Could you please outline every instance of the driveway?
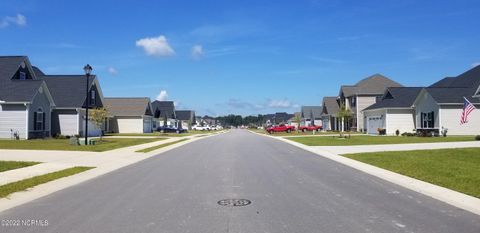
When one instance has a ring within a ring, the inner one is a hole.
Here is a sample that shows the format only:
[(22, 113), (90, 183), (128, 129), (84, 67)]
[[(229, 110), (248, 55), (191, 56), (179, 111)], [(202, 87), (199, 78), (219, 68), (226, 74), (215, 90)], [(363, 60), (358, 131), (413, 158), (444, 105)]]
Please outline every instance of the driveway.
[[(38, 220), (33, 226), (0, 226), (2, 232), (193, 232), (197, 233), (232, 232), (416, 232), (448, 233), (455, 232), (480, 232), (480, 216), (467, 212), (335, 162), (274, 139), (253, 134), (243, 130), (231, 130), (230, 132), (196, 141), (72, 187), (0, 213), (0, 220)], [(217, 201), (230, 198), (251, 200), (251, 205), (237, 207), (220, 206)]]

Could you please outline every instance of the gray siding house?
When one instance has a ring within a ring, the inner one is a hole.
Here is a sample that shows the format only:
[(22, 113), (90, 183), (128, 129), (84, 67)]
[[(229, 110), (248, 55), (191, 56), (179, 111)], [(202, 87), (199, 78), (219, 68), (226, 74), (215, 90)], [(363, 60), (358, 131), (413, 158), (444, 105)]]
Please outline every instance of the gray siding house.
[(109, 114), (107, 129), (108, 132), (117, 133), (151, 133), (153, 125), (153, 113), (149, 97), (109, 98), (108, 98), (104, 98), (104, 104)]
[(322, 101), (322, 109), (321, 113), (322, 123), (323, 130), (328, 131), (338, 131), (339, 129), (339, 121), (337, 117), (336, 117), (339, 110), (339, 106), (337, 101), (337, 97), (324, 97)]
[(36, 76), (34, 70), (26, 56), (0, 56), (0, 138), (11, 138), (15, 135), (22, 139), (50, 137), (51, 133), (51, 110), (55, 107), (55, 103), (45, 82), (40, 78)]
[(176, 118), (174, 102), (172, 101), (160, 101), (156, 100), (151, 103), (153, 112), (154, 120), (154, 128), (158, 127), (159, 126), (168, 126), (177, 127), (177, 122)]
[(322, 126), (322, 106), (302, 106), (301, 109), (301, 114), (302, 122), (301, 124), (305, 126), (311, 125)]
[(357, 84), (351, 86), (345, 85), (341, 86), (338, 98), (339, 106), (343, 105), (353, 113), (352, 120), (341, 122), (340, 129), (350, 131), (365, 131), (363, 111), (364, 109), (377, 102), (383, 95), (388, 87), (402, 87), (402, 85), (380, 74), (376, 74), (360, 80)]
[[(85, 75), (43, 75), (42, 77), (45, 81), (57, 106), (52, 110), (52, 135), (63, 135), (68, 136), (77, 135), (84, 136), (85, 124), (86, 89), (87, 79)], [(95, 75), (89, 76), (89, 96), (88, 100), (89, 109), (103, 107), (103, 94), (98, 79)], [(99, 128), (89, 120), (88, 123), (88, 136), (99, 136), (103, 133), (104, 127)]]

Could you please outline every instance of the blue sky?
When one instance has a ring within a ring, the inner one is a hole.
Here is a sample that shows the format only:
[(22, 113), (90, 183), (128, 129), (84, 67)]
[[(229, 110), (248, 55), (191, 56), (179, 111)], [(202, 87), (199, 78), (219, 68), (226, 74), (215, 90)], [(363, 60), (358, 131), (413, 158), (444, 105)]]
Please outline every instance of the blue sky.
[(381, 73), (407, 86), (426, 86), (446, 76), (457, 75), (480, 63), (480, 1), (415, 1), (411, 0), (357, 1), (316, 0), (304, 1), (219, 1), (122, 1), (0, 0), (0, 55), (28, 55), (32, 63), (48, 74), (81, 74), (83, 65), (90, 63), (99, 77), (105, 96), (145, 96), (176, 101), (178, 109), (195, 109), (198, 114), (218, 115), (231, 113), (243, 115), (281, 111), (294, 112), (302, 105), (320, 105), (323, 96), (337, 96), (340, 84), (353, 84), (363, 78), (376, 73)]

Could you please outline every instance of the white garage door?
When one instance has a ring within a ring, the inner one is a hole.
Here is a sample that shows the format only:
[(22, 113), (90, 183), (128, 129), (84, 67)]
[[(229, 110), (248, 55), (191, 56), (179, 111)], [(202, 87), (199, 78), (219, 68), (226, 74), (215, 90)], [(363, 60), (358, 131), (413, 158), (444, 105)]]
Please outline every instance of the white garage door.
[(377, 129), (382, 127), (382, 119), (379, 117), (368, 117), (368, 126), (367, 133), (370, 134), (378, 134), (378, 130)]
[(143, 122), (144, 122), (144, 124), (143, 129), (144, 133), (151, 133), (152, 131), (152, 122), (151, 118), (145, 118)]

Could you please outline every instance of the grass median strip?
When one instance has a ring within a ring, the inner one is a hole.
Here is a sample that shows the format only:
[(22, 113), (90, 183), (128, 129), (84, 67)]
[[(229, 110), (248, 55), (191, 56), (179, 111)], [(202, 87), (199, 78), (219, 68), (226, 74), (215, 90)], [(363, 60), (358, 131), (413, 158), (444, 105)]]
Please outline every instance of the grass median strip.
[(138, 152), (145, 153), (153, 151), (164, 147), (168, 146), (185, 141), (190, 140), (188, 139), (181, 139), (179, 140), (167, 143), (162, 144), (157, 146), (149, 147), (141, 150), (135, 151)]
[(438, 137), (417, 137), (395, 136), (370, 136), (367, 135), (363, 136), (353, 136), (349, 138), (329, 137), (328, 136), (322, 137), (286, 137), (287, 139), (304, 144), (308, 146), (339, 146), (362, 145), (370, 145), (393, 144), (420, 143), (450, 142), (467, 141), (474, 141), (474, 136), (460, 136)]
[(6, 197), (10, 194), (16, 192), (23, 191), (29, 188), (61, 178), (69, 176), (92, 169), (94, 167), (74, 167), (59, 171), (50, 173), (43, 175), (37, 176), (23, 180), (15, 182), (10, 183), (0, 186), (0, 198)]
[(39, 164), (39, 162), (33, 162), (15, 161), (0, 161), (0, 172), (21, 168), (34, 165)]
[(460, 149), (450, 149), (428, 150), (384, 152), (349, 154), (343, 156), (369, 164), (417, 179), (470, 195), (475, 197), (480, 198), (480, 148), (464, 148)]
[(105, 138), (100, 141), (98, 140), (96, 145), (83, 146), (74, 145), (70, 145), (69, 139), (46, 139), (24, 140), (20, 140), (16, 141), (12, 140), (0, 140), (0, 149), (6, 149), (29, 150), (54, 150), (77, 151), (86, 151), (101, 152), (131, 146), (163, 140), (165, 138)]

